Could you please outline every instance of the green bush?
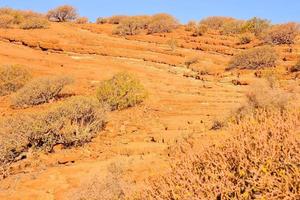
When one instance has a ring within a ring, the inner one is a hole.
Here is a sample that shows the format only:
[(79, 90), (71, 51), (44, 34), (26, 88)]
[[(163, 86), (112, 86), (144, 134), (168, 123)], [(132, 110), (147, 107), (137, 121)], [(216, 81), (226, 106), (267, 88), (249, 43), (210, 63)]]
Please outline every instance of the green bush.
[(13, 92), (17, 92), (16, 91), (21, 88), (28, 82), (31, 77), (30, 73), (23, 67), (18, 65), (10, 65), (6, 66), (0, 67), (0, 96), (7, 95)]
[(101, 106), (96, 98), (77, 96), (79, 97), (73, 97), (66, 101), (61, 103), (46, 111), (34, 114), (28, 114), (9, 117), (1, 120), (0, 127), (0, 165), (6, 163), (14, 161), (20, 154), (28, 150), (28, 148), (41, 149), (48, 152), (52, 151), (53, 147), (58, 144), (62, 144), (66, 147), (75, 146), (80, 146), (90, 141), (99, 131), (103, 130), (106, 123), (106, 117), (107, 107)]
[(23, 108), (25, 107), (42, 104), (42, 103), (46, 103), (55, 98), (56, 98), (64, 87), (65, 86), (73, 82), (72, 81), (71, 79), (67, 77), (42, 77), (33, 80), (28, 83), (13, 96), (11, 102), (13, 107)]
[(97, 96), (98, 100), (102, 103), (108, 104), (111, 108), (113, 110), (120, 110), (125, 108), (134, 106), (137, 104), (141, 103), (146, 97), (146, 92), (143, 86), (138, 79), (127, 73), (120, 73), (115, 75), (112, 79), (103, 82), (100, 86), (97, 91)]
[(278, 45), (285, 44), (294, 44), (296, 36), (299, 35), (299, 24), (295, 23), (285, 23), (287, 24), (276, 25), (271, 28), (265, 33), (263, 37), (265, 42), (272, 44)]
[(148, 30), (148, 34), (158, 33), (162, 33), (171, 32), (177, 27), (179, 23), (178, 22), (174, 17), (168, 14), (157, 14), (153, 16), (147, 28)]
[(231, 60), (227, 69), (232, 69), (236, 68), (241, 69), (258, 69), (266, 67), (275, 67), (278, 56), (275, 50), (271, 47), (267, 46), (262, 46), (264, 47), (258, 47), (244, 51), (241, 53), (234, 56)]

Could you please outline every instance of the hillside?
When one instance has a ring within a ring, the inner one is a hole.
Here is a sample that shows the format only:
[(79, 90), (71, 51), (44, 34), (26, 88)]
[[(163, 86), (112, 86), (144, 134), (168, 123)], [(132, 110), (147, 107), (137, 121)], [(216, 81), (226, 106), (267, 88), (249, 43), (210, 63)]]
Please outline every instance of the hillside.
[[(135, 107), (109, 113), (108, 125), (90, 142), (81, 147), (65, 149), (57, 145), (52, 153), (36, 152), (26, 154), (26, 158), (15, 163), (10, 166), (10, 175), (0, 181), (0, 199), (45, 199), (68, 199), (67, 194), (95, 176), (100, 179), (105, 178), (113, 164), (119, 166), (123, 171), (125, 179), (137, 187), (143, 187), (144, 182), (150, 177), (158, 176), (164, 171), (168, 170), (169, 163), (178, 151), (177, 149), (188, 144), (197, 149), (201, 149), (211, 144), (220, 143), (230, 136), (230, 132), (225, 129), (217, 130), (211, 130), (214, 121), (223, 119), (243, 103), (251, 84), (259, 81), (253, 70), (229, 71), (225, 70), (232, 56), (261, 44), (256, 40), (244, 45), (237, 44), (239, 39), (234, 36), (226, 36), (215, 33), (209, 33), (199, 37), (193, 37), (181, 26), (171, 33), (143, 34), (128, 36), (111, 35), (116, 25), (106, 24), (89, 24), (55, 23), (51, 22), (49, 29), (26, 30), (18, 29), (0, 29), (0, 65), (16, 64), (24, 66), (32, 72), (34, 77), (49, 75), (68, 75), (76, 81), (64, 89), (63, 94), (57, 101), (65, 101), (69, 96), (78, 95), (95, 95), (95, 90), (101, 81), (108, 79), (117, 73), (125, 71), (136, 75), (148, 91), (149, 97), (141, 104)], [(275, 48), (280, 57), (276, 70), (284, 87), (299, 86), (300, 82), (296, 74), (289, 73), (287, 69), (296, 63), (300, 53), (300, 38), (297, 38), (296, 43), (292, 45), (279, 45)], [(25, 113), (37, 113), (52, 106), (55, 102), (40, 105), (24, 109), (13, 109), (10, 105), (10, 95), (0, 97), (0, 115), (4, 117), (14, 114), (21, 115)], [(195, 57), (199, 57), (199, 63), (186, 67), (185, 62)], [(169, 40), (176, 40), (177, 44), (174, 50), (169, 44)], [(242, 84), (233, 84), (237, 81)]]

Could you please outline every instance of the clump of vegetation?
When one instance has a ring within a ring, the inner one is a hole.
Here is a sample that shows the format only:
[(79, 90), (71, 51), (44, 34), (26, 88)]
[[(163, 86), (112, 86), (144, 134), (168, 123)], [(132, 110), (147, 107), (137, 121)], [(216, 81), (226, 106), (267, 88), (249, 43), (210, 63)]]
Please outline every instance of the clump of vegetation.
[(134, 35), (138, 34), (143, 30), (147, 29), (150, 19), (150, 17), (148, 16), (131, 16), (133, 17), (128, 17), (124, 19), (120, 22), (118, 27), (114, 30), (114, 34), (123, 35)]
[(21, 88), (30, 80), (31, 76), (29, 72), (24, 67), (17, 65), (7, 65), (9, 66), (4, 66), (0, 67), (0, 96), (7, 95), (13, 92), (15, 92), (19, 89)]
[(107, 18), (99, 17), (96, 19), (96, 24), (104, 24), (108, 23), (108, 19)]
[(44, 29), (49, 27), (49, 25), (48, 21), (44, 18), (40, 18), (34, 17), (36, 18), (31, 18), (24, 21), (20, 26), (20, 28), (28, 30), (29, 29)]
[(197, 26), (197, 22), (195, 21), (190, 21), (186, 24), (185, 29), (187, 31), (194, 32), (196, 30)]
[(242, 20), (232, 20), (227, 22), (226, 22), (222, 25), (221, 30), (220, 30), (222, 34), (226, 35), (239, 34), (244, 32), (243, 28), (244, 26), (244, 21)]
[(244, 25), (243, 28), (245, 31), (252, 33), (256, 36), (258, 37), (262, 35), (262, 33), (263, 33), (271, 27), (271, 23), (270, 21), (266, 19), (262, 19), (257, 17), (254, 17), (254, 18), (247, 20)]
[(208, 29), (207, 25), (203, 24), (202, 25), (201, 23), (197, 25), (192, 35), (193, 36), (203, 36), (208, 30)]
[(89, 19), (86, 17), (80, 17), (76, 19), (75, 22), (77, 24), (85, 24), (89, 23)]
[(1, 8), (0, 11), (0, 28), (12, 28), (33, 29), (39, 29), (48, 28), (49, 24), (45, 17), (41, 14), (30, 11), (26, 11), (16, 10), (9, 8)]
[(239, 43), (237, 44), (242, 44), (242, 45), (251, 43), (252, 39), (253, 41), (253, 36), (250, 34), (244, 34), (240, 36), (239, 39)]
[(127, 18), (129, 16), (121, 15), (115, 15), (117, 16), (112, 16), (108, 18), (107, 19), (109, 24), (120, 24), (123, 20)]
[(179, 24), (177, 20), (172, 16), (167, 14), (157, 14), (153, 16), (152, 17), (147, 28), (148, 32), (148, 34), (159, 33), (166, 33), (170, 32), (175, 29), (178, 25)]
[(226, 22), (227, 23), (233, 21), (235, 21), (235, 19), (230, 17), (214, 16), (210, 17), (208, 17), (200, 21), (200, 24), (206, 25), (209, 29), (218, 30), (220, 30)]
[(48, 11), (47, 16), (47, 18), (51, 21), (58, 22), (62, 22), (73, 21), (77, 19), (78, 15), (76, 8), (72, 7), (74, 6), (66, 5), (64, 5)]
[(112, 79), (103, 82), (100, 86), (97, 91), (97, 97), (99, 101), (103, 104), (108, 104), (111, 108), (113, 110), (120, 110), (125, 108), (134, 106), (142, 102), (146, 97), (146, 92), (143, 86), (138, 79), (129, 74), (124, 72), (125, 73), (120, 73), (115, 75)]
[(52, 100), (58, 96), (63, 88), (67, 85), (71, 83), (72, 83), (72, 79), (71, 79), (67, 77), (43, 77), (32, 80), (28, 83), (13, 96), (11, 102), (13, 107), (21, 108), (40, 104), (50, 102), (48, 101)]
[(73, 97), (68, 100), (57, 105), (47, 111), (34, 114), (29, 114), (14, 116), (3, 119), (0, 123), (0, 165), (1, 165), (15, 161), (22, 153), (27, 151), (28, 148), (41, 149), (48, 152), (52, 151), (53, 147), (58, 144), (62, 144), (66, 147), (75, 146), (79, 146), (91, 141), (92, 138), (96, 136), (97, 133), (103, 129), (106, 123), (106, 117), (107, 107), (102, 107), (96, 98), (77, 96), (79, 97)]
[(296, 36), (299, 35), (299, 24), (295, 23), (285, 23), (287, 24), (275, 25), (267, 31), (266, 32), (264, 38), (265, 42), (272, 44), (278, 45), (285, 44), (294, 44)]
[(187, 67), (188, 67), (199, 62), (200, 58), (196, 56), (192, 57), (187, 57), (184, 63)]
[(234, 56), (231, 60), (227, 69), (236, 69), (234, 68), (243, 69), (258, 69), (266, 67), (275, 67), (278, 56), (275, 50), (271, 47), (267, 46), (262, 46), (264, 47), (258, 47), (244, 51), (241, 53)]

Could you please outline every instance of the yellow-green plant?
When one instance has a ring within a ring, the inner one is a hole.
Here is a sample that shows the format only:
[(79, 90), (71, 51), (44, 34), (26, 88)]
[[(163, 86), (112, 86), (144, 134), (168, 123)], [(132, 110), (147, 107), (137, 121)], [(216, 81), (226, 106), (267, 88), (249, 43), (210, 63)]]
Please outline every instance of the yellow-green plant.
[(120, 110), (125, 108), (134, 106), (142, 102), (146, 98), (147, 94), (145, 89), (138, 79), (132, 75), (125, 72), (117, 74), (110, 80), (103, 81), (97, 91), (97, 97), (100, 102), (108, 104), (112, 110)]

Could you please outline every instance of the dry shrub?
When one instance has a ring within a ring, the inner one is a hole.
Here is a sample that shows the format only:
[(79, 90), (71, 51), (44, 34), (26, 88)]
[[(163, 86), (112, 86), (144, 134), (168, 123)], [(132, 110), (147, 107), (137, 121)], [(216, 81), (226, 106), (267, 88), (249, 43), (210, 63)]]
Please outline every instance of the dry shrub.
[(171, 15), (162, 13), (163, 14), (159, 14), (153, 15), (151, 20), (147, 28), (148, 30), (148, 34), (159, 33), (165, 33), (172, 32), (178, 25), (179, 24), (177, 20), (172, 16)]
[(1, 8), (0, 11), (0, 27), (3, 28), (12, 28), (37, 29), (46, 28), (48, 27), (48, 23), (44, 16), (41, 14), (30, 11), (15, 10), (10, 8)]
[(188, 67), (199, 62), (200, 58), (197, 56), (193, 56), (195, 57), (187, 57), (184, 63), (187, 67)]
[(193, 32), (196, 30), (197, 26), (197, 22), (195, 21), (190, 21), (186, 24), (185, 29), (186, 31)]
[(9, 117), (1, 120), (0, 127), (0, 165), (12, 162), (16, 160), (18, 156), (27, 151), (29, 148), (40, 149), (50, 152), (56, 144), (62, 144), (66, 147), (75, 146), (79, 146), (90, 141), (98, 132), (104, 128), (106, 121), (106, 114), (107, 108), (100, 105), (97, 99), (89, 97), (79, 97), (73, 97), (66, 101), (61, 103), (46, 111), (34, 114), (26, 114)]
[(246, 21), (243, 28), (245, 31), (253, 33), (256, 36), (262, 36), (260, 35), (271, 27), (271, 23), (270, 21), (266, 19), (263, 19), (256, 17), (253, 18)]
[(98, 100), (102, 103), (108, 104), (111, 108), (113, 110), (120, 110), (125, 108), (134, 106), (140, 103), (146, 98), (147, 94), (143, 86), (138, 79), (137, 79), (133, 76), (127, 73), (123, 72), (123, 73), (116, 74), (112, 79), (102, 82), (100, 86), (97, 91), (97, 96)]
[(108, 19), (107, 18), (99, 17), (96, 19), (96, 24), (104, 24), (108, 23)]
[(63, 88), (67, 85), (72, 83), (72, 79), (71, 79), (67, 77), (40, 77), (42, 78), (37, 78), (31, 81), (27, 84), (15, 94), (12, 98), (11, 103), (13, 107), (22, 108), (30, 106), (37, 105), (44, 103), (46, 103), (52, 100), (58, 96)]
[(140, 199), (180, 199), (184, 200), (199, 199), (298, 199), (300, 191), (299, 178), (300, 180), (300, 170), (299, 166), (300, 160), (300, 139), (294, 131), (300, 116), (298, 110), (290, 110), (283, 113), (279, 110), (274, 109), (272, 110), (258, 109), (238, 125), (232, 127), (233, 136), (225, 141), (222, 145), (211, 146), (202, 152), (196, 153), (191, 153), (193, 156), (186, 156), (174, 164), (172, 166), (170, 173), (151, 181), (149, 188), (145, 190)]
[(40, 18), (35, 17), (25, 20), (24, 21), (21, 25), (20, 23), (20, 28), (23, 29), (27, 29), (25, 30), (32, 29), (44, 29), (49, 27), (49, 22), (44, 18)]
[(115, 15), (117, 16), (112, 16), (108, 18), (107, 19), (109, 24), (120, 24), (121, 22), (122, 21), (128, 17), (129, 16), (121, 15)]
[(15, 92), (19, 89), (21, 88), (30, 80), (31, 76), (29, 72), (23, 67), (18, 65), (10, 65), (6, 66), (0, 67), (0, 96), (7, 95), (13, 92)]
[(226, 22), (222, 25), (221, 29), (221, 33), (225, 35), (239, 34), (244, 32), (244, 21), (242, 20), (233, 20)]
[(280, 24), (282, 25), (276, 25), (271, 28), (264, 34), (264, 38), (265, 42), (272, 44), (278, 45), (283, 44), (294, 44), (296, 36), (299, 34), (299, 24), (290, 22), (292, 23)]
[(64, 5), (48, 11), (47, 16), (47, 18), (51, 21), (57, 22), (61, 22), (74, 21), (78, 16), (76, 8), (72, 7), (74, 6), (66, 5)]
[(209, 29), (218, 30), (220, 30), (226, 22), (227, 23), (233, 21), (235, 21), (235, 19), (230, 17), (214, 16), (210, 17), (208, 17), (200, 21), (200, 24), (206, 25)]
[(76, 19), (75, 22), (77, 24), (85, 24), (89, 23), (89, 19), (86, 17), (80, 17)]
[(106, 176), (105, 177), (101, 179), (96, 175), (95, 175), (87, 181), (82, 184), (81, 184), (79, 188), (70, 192), (67, 199), (74, 200), (124, 200), (125, 198), (125, 190), (128, 186), (123, 179), (124, 172), (123, 171), (121, 163), (117, 162), (118, 163), (112, 163), (107, 167), (108, 172)]
[(278, 56), (275, 50), (271, 47), (267, 46), (262, 46), (264, 47), (257, 47), (252, 49), (246, 50), (241, 53), (234, 56), (231, 60), (227, 69), (236, 69), (234, 68), (241, 69), (258, 69), (266, 67), (275, 67)]
[(114, 34), (123, 35), (135, 35), (139, 33), (140, 33), (141, 30), (143, 30), (147, 29), (149, 22), (151, 18), (148, 16), (134, 16), (130, 17), (127, 17), (120, 22), (118, 27), (114, 30)]
[(11, 28), (13, 23), (14, 17), (10, 15), (6, 14), (1, 14), (0, 17), (0, 28)]
[(198, 27), (197, 25), (192, 35), (193, 36), (203, 36), (206, 32), (207, 34), (208, 29), (207, 25), (203, 24), (199, 23), (201, 24), (198, 24)]
[(244, 34), (240, 36), (239, 39), (239, 43), (237, 44), (242, 44), (242, 45), (251, 43), (252, 39), (253, 41), (253, 36), (250, 34)]

